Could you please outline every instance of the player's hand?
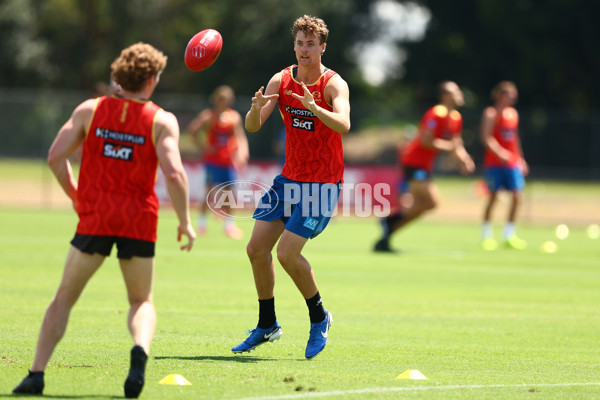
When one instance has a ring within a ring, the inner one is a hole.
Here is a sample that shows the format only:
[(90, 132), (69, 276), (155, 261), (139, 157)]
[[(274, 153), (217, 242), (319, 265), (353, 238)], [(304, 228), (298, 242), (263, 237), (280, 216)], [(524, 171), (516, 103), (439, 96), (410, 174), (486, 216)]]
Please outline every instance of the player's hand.
[(475, 170), (475, 165), (473, 161), (473, 160), (469, 157), (461, 163), (461, 173), (465, 175), (473, 173)]
[(292, 93), (292, 97), (302, 102), (303, 106), (314, 113), (315, 110), (317, 106), (314, 97), (307, 87), (303, 82), (302, 85), (304, 93), (304, 94), (305, 95), (301, 96), (295, 93)]
[(181, 243), (182, 236), (187, 236), (188, 242), (184, 245), (180, 247), (181, 250), (185, 250), (190, 251), (193, 246), (194, 241), (196, 237), (196, 233), (192, 227), (191, 223), (184, 225), (179, 225), (177, 229), (178, 231), (177, 241)]
[(529, 173), (529, 167), (527, 162), (523, 159), (521, 161), (521, 166), (520, 166), (523, 176), (527, 176)]
[(512, 157), (512, 156), (511, 152), (505, 149), (500, 149), (502, 150), (498, 153), (498, 157), (506, 164), (508, 164), (510, 161)]
[(238, 152), (235, 152), (232, 157), (232, 161), (234, 168), (238, 171), (244, 171), (247, 166), (248, 162), (248, 160), (240, 156)]
[(262, 87), (257, 91), (252, 99), (252, 104), (251, 108), (257, 110), (255, 111), (260, 111), (265, 104), (270, 100), (272, 99), (276, 99), (280, 96), (278, 94), (266, 95), (268, 96), (263, 95), (264, 86), (260, 86)]

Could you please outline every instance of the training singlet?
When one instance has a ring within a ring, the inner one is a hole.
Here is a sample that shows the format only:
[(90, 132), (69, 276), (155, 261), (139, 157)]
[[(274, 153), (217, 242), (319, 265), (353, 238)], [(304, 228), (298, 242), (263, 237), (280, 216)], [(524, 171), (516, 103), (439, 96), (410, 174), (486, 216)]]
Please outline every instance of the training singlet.
[(237, 112), (232, 109), (227, 109), (219, 115), (216, 111), (211, 111), (212, 114), (209, 128), (207, 132), (208, 140), (208, 148), (204, 156), (204, 162), (223, 167), (229, 167), (233, 166), (232, 156), (237, 148), (237, 144), (234, 133), (234, 123)]
[(423, 136), (426, 130), (432, 131), (434, 138), (450, 140), (461, 134), (462, 128), (462, 116), (458, 111), (454, 110), (449, 111), (448, 108), (442, 105), (436, 105), (428, 110), (422, 118), (419, 125), (417, 135), (407, 145), (401, 156), (401, 164), (408, 167), (424, 169), (430, 172), (433, 170), (434, 163), (439, 151), (431, 148), (427, 148), (422, 145)]
[[(281, 174), (288, 179), (303, 182), (338, 183), (342, 180), (344, 168), (342, 140), (342, 135), (328, 127), (309, 110), (305, 108), (300, 101), (292, 97), (292, 93), (303, 95), (304, 91), (301, 83), (296, 80), (293, 75), (293, 70), (297, 66), (293, 65), (282, 70), (279, 93), (279, 109), (282, 116), (286, 131), (285, 163)], [(321, 75), (317, 81), (307, 86), (319, 106), (329, 111), (334, 109), (326, 102), (324, 93), (326, 85), (331, 78), (338, 74), (329, 69)]]
[(110, 96), (99, 97), (84, 141), (77, 193), (79, 222), (76, 233), (87, 235), (116, 236), (155, 242), (157, 225), (159, 202), (154, 188), (158, 164), (154, 138), (154, 122), (156, 114), (161, 108), (149, 101), (140, 101)]
[(496, 139), (500, 146), (510, 151), (511, 157), (507, 164), (504, 162), (488, 149), (485, 150), (483, 163), (484, 167), (505, 167), (514, 168), (520, 166), (521, 158), (519, 150), (518, 126), (519, 122), (518, 112), (513, 107), (506, 107), (501, 112), (497, 112), (492, 132), (492, 137)]

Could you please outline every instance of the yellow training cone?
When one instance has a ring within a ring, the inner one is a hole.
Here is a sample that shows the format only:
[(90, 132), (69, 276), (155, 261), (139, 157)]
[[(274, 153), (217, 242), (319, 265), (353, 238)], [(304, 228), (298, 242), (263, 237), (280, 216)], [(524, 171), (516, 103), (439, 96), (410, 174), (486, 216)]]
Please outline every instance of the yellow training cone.
[(398, 376), (396, 379), (409, 379), (420, 380), (424, 380), (428, 379), (427, 377), (423, 375), (420, 371), (416, 370), (407, 370)]
[(159, 384), (170, 385), (192, 385), (187, 379), (180, 375), (176, 374), (169, 374), (159, 382)]

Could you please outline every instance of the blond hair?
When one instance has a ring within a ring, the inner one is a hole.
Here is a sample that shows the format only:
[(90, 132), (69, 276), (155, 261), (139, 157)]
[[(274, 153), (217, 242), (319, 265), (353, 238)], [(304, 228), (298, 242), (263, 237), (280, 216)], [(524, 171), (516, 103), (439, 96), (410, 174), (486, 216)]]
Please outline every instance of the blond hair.
[(497, 101), (502, 93), (503, 93), (514, 90), (515, 92), (517, 89), (516, 85), (514, 82), (510, 81), (502, 81), (495, 85), (491, 92), (491, 97), (493, 101)]
[(212, 93), (210, 97), (210, 101), (215, 105), (218, 98), (223, 97), (229, 105), (233, 104), (235, 99), (235, 95), (234, 91), (230, 86), (226, 85), (221, 85), (215, 89)]
[(166, 66), (167, 58), (163, 53), (147, 43), (139, 42), (122, 50), (120, 56), (115, 59), (111, 65), (111, 79), (126, 91), (133, 92), (139, 92), (143, 87), (145, 82), (151, 77), (157, 75), (163, 71)]
[(329, 32), (327, 26), (323, 20), (317, 17), (305, 15), (296, 20), (292, 28), (292, 34), (294, 39), (299, 31), (303, 31), (307, 36), (314, 35), (318, 37), (320, 44), (326, 43)]

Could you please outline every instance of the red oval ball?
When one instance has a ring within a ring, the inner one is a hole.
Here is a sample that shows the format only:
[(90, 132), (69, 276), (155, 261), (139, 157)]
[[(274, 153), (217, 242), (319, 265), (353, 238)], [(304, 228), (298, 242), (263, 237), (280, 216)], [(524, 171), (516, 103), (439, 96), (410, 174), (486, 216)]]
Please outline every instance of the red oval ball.
[(221, 34), (216, 29), (205, 29), (192, 37), (186, 47), (184, 60), (186, 67), (193, 71), (201, 71), (211, 66), (217, 59), (221, 51), (223, 42)]

